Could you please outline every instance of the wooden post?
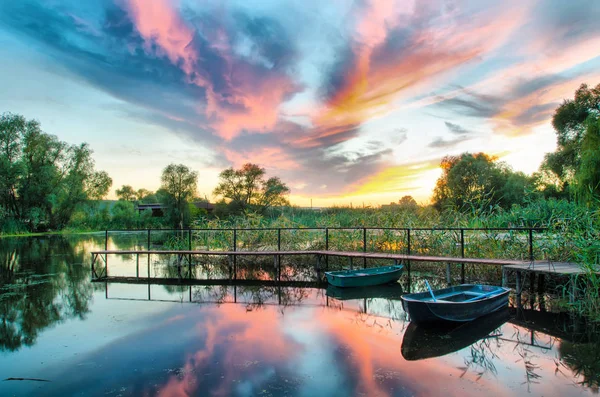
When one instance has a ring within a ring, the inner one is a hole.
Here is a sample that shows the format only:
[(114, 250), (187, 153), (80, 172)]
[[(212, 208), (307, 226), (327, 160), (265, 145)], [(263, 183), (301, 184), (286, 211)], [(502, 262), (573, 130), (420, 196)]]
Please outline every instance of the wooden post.
[(350, 270), (353, 270), (353, 262), (352, 257), (348, 257), (349, 261)]
[(508, 282), (507, 277), (508, 276), (507, 273), (508, 272), (503, 264), (502, 269), (502, 287), (506, 287)]
[(544, 296), (545, 288), (545, 275), (541, 272), (538, 276), (538, 290), (539, 308), (541, 312), (545, 312), (546, 308)]
[[(233, 230), (233, 251), (236, 252), (237, 248), (237, 230), (235, 227)], [(235, 255), (234, 254), (233, 259), (234, 275), (234, 279), (236, 279), (237, 274), (236, 270), (237, 266), (237, 256)]]
[[(325, 250), (328, 251), (329, 249), (329, 228), (325, 228)], [(326, 270), (329, 270), (328, 264), (329, 260), (329, 255), (326, 255), (325, 258)]]
[(519, 301), (522, 290), (522, 272), (518, 270), (516, 272), (516, 293), (518, 297)]
[[(281, 271), (281, 256), (278, 255), (277, 260), (279, 268), (278, 269), (278, 278), (280, 281)], [(281, 251), (281, 228), (278, 228), (278, 251)]]
[(534, 260), (533, 245), (533, 230), (531, 227), (529, 230), (529, 257), (531, 262), (535, 261)]
[(578, 291), (577, 288), (577, 275), (573, 276), (571, 276), (570, 279), (572, 283), (572, 291), (570, 295), (570, 303), (574, 304), (577, 300)]
[[(464, 229), (460, 228), (460, 233), (461, 243), (460, 241), (461, 247), (461, 258), (465, 258), (465, 253), (464, 234)], [(465, 264), (461, 262), (461, 283), (464, 284), (465, 282)]]
[(136, 256), (136, 278), (139, 278), (139, 253), (137, 253)]
[(447, 263), (446, 268), (446, 279), (449, 286), (451, 285), (451, 267), (450, 263)]
[(151, 249), (151, 231), (152, 230), (148, 229), (147, 234), (147, 248), (149, 252)]
[[(189, 271), (188, 276), (189, 279), (192, 279), (192, 256), (191, 252), (188, 256), (188, 267)], [(191, 251), (192, 251), (192, 232), (191, 228), (189, 229), (188, 230), (188, 250)]]
[(530, 272), (530, 292), (532, 297), (535, 292), (535, 288), (534, 287), (535, 283), (535, 279), (536, 275), (534, 272)]
[(105, 230), (105, 251), (109, 250), (108, 249), (108, 230)]
[[(363, 227), (363, 253), (366, 253), (367, 249), (367, 231), (366, 227)], [(363, 257), (363, 268), (366, 268), (366, 264), (367, 258), (365, 257), (367, 256)]]
[[(407, 233), (407, 255), (411, 256), (411, 229), (406, 229)], [(407, 273), (410, 280), (411, 261), (409, 260), (407, 260)]]
[(537, 291), (539, 295), (540, 295), (544, 294), (545, 290), (545, 275), (542, 273), (541, 272), (538, 276), (538, 289)]

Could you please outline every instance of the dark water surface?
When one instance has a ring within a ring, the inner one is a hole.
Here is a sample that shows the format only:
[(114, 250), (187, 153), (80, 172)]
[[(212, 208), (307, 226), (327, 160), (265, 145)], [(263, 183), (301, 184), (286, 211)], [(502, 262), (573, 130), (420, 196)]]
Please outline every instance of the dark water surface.
[[(407, 321), (400, 302), (401, 286), (369, 290), (362, 295), (326, 288), (270, 285), (157, 285), (90, 282), (90, 251), (104, 248), (103, 236), (88, 235), (68, 237), (0, 238), (0, 395), (67, 396), (206, 396), (347, 396), (351, 395), (388, 396), (436, 395), (477, 396), (515, 395), (550, 396), (590, 395), (598, 393), (600, 349), (595, 332), (581, 322), (557, 313), (515, 308), (467, 325), (440, 330), (420, 329)], [(136, 275), (136, 261), (133, 257), (109, 258), (111, 274)], [(150, 268), (152, 276), (169, 274), (153, 261), (149, 267), (145, 261), (141, 269)], [(208, 277), (220, 272), (218, 265), (201, 270)], [(412, 291), (423, 288), (418, 278), (413, 277)], [(133, 248), (120, 246), (113, 240), (110, 248)]]

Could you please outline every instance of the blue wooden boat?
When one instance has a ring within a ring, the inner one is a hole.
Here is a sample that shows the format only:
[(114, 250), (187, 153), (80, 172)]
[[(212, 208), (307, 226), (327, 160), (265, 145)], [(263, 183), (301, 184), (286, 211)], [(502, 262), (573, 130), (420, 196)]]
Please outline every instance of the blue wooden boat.
[(377, 285), (389, 283), (398, 280), (403, 270), (404, 266), (402, 265), (392, 265), (394, 266), (389, 266), (361, 269), (324, 272), (329, 283), (337, 287), (361, 287)]
[(418, 293), (406, 294), (401, 297), (404, 310), (408, 313), (412, 322), (423, 323), (443, 321), (458, 322), (466, 322), (496, 311), (508, 306), (508, 296), (510, 289), (497, 286), (493, 286), (470, 284), (466, 284), (448, 288)]

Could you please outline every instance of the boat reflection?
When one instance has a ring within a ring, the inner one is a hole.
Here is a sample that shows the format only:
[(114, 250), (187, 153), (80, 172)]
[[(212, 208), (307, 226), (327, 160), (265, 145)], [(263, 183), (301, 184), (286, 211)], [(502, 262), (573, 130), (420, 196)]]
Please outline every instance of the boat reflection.
[(339, 300), (350, 300), (374, 298), (399, 299), (403, 292), (402, 286), (398, 283), (358, 288), (342, 288), (331, 285), (327, 285), (326, 296)]
[(478, 341), (498, 334), (494, 332), (510, 319), (510, 313), (508, 309), (503, 309), (467, 323), (453, 324), (454, 323), (442, 324), (436, 324), (436, 327), (424, 325), (418, 325), (411, 322), (407, 328), (402, 342), (401, 353), (406, 360), (419, 360), (446, 355), (457, 351), (472, 345)]

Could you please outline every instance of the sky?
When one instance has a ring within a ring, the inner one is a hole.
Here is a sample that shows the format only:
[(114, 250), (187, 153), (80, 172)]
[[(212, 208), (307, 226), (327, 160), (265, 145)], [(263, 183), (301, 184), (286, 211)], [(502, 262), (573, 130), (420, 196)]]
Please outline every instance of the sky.
[(556, 137), (551, 125), (552, 112), (583, 83), (596, 86), (600, 81), (600, 1), (588, 0), (195, 0), (0, 0), (0, 112), (14, 112), (40, 121), (43, 130), (73, 144), (87, 142), (93, 151), (97, 169), (107, 171), (113, 180), (112, 192), (126, 184), (151, 190), (159, 189), (162, 169), (171, 163), (182, 163), (199, 173), (198, 195), (211, 199), (221, 170), (251, 162), (266, 168), (267, 176), (279, 176), (291, 189), (290, 201), (299, 206), (374, 205), (396, 202), (407, 194), (426, 204), (441, 173), (439, 165), (443, 156), (483, 151), (528, 174), (537, 170), (545, 153), (555, 150)]

